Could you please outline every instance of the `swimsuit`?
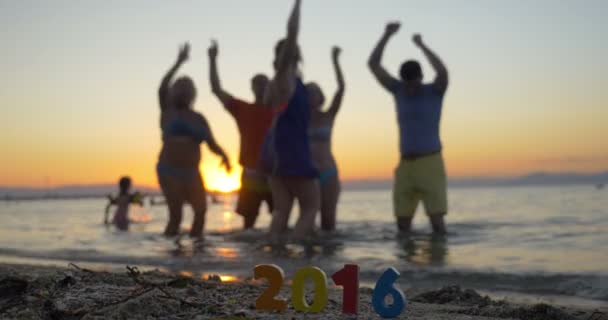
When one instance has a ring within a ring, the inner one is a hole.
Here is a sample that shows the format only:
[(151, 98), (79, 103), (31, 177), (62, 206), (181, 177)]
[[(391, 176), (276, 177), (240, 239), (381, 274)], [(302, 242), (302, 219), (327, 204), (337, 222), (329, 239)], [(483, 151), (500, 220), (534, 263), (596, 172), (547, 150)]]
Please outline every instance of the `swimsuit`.
[[(179, 117), (177, 117), (162, 127), (163, 139), (164, 140), (170, 137), (186, 137), (194, 139), (199, 145), (209, 138), (209, 133), (206, 129), (196, 128), (184, 120)], [(183, 182), (190, 182), (194, 179), (199, 177), (199, 172), (198, 168), (181, 168), (158, 162), (156, 170), (159, 177), (165, 176), (169, 176)]]
[(189, 137), (195, 140), (199, 144), (203, 142), (209, 138), (209, 134), (207, 130), (194, 127), (183, 119), (177, 117), (162, 127), (163, 139), (171, 137)]
[[(309, 128), (308, 132), (308, 136), (312, 144), (313, 143), (331, 143), (332, 131), (333, 127), (330, 125), (328, 126), (324, 126), (312, 128)], [(338, 171), (336, 167), (320, 170), (319, 177), (319, 181), (322, 186), (332, 178), (338, 175)]]
[(195, 179), (199, 176), (199, 172), (198, 168), (180, 168), (161, 163), (158, 163), (156, 169), (159, 177), (168, 176), (172, 177), (180, 181), (185, 182), (190, 182)]
[(261, 159), (263, 169), (268, 173), (274, 176), (283, 177), (299, 177), (318, 178), (318, 172), (313, 163), (311, 153), (308, 132), (310, 117), (310, 109), (307, 90), (301, 79), (297, 79), (296, 88), (285, 109), (278, 114), (273, 127), (269, 131), (264, 142)]
[(332, 126), (321, 126), (323, 127), (309, 128), (308, 132), (308, 136), (311, 142), (322, 143), (330, 142), (331, 141), (332, 131)]
[(319, 181), (321, 185), (323, 185), (329, 181), (329, 179), (334, 177), (338, 175), (338, 171), (337, 168), (333, 167), (335, 168), (324, 169), (326, 170), (321, 170), (319, 176)]

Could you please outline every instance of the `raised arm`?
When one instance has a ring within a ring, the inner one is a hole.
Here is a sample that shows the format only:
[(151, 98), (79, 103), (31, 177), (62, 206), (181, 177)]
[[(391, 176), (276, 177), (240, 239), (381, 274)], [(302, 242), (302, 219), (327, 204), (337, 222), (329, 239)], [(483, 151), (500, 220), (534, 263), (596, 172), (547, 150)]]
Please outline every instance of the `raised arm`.
[(391, 23), (387, 24), (385, 31), (382, 37), (374, 49), (368, 61), (368, 65), (371, 71), (383, 87), (389, 91), (393, 91), (395, 87), (400, 81), (391, 76), (381, 64), (382, 57), (386, 46), (391, 37), (398, 31), (400, 27), (400, 23), (396, 22)]
[(343, 75), (341, 67), (339, 61), (339, 57), (341, 52), (340, 48), (336, 46), (332, 50), (332, 58), (335, 72), (337, 81), (338, 87), (331, 104), (328, 112), (334, 116), (337, 114), (341, 106), (345, 90), (345, 84)]
[(188, 43), (186, 43), (180, 47), (178, 57), (175, 63), (162, 79), (161, 84), (158, 91), (159, 99), (161, 110), (165, 110), (169, 105), (169, 96), (170, 86), (173, 78), (175, 74), (181, 65), (188, 60), (190, 47)]
[(230, 94), (223, 90), (219, 76), (218, 71), (217, 65), (217, 61), (218, 51), (219, 51), (217, 42), (214, 39), (208, 51), (209, 60), (210, 64), (210, 82), (212, 91), (216, 97), (220, 100), (224, 107), (230, 111), (229, 105), (233, 98)]
[(104, 211), (104, 224), (109, 224), (109, 213), (111, 206), (115, 204), (116, 203), (116, 199), (112, 197), (113, 196), (109, 194), (108, 196), (107, 194), (108, 202)]
[(436, 73), (436, 77), (434, 81), (434, 85), (436, 89), (440, 94), (444, 94), (446, 92), (448, 85), (448, 73), (447, 69), (441, 60), (432, 50), (427, 47), (422, 38), (420, 34), (415, 34), (413, 37), (413, 42), (421, 49)]
[(296, 79), (297, 65), (300, 58), (300, 53), (297, 43), (299, 31), (301, 4), (301, 0), (295, 0), (295, 4), (289, 19), (287, 29), (287, 37), (283, 40), (281, 50), (277, 54), (275, 64), (275, 75), (267, 88), (264, 100), (265, 104), (271, 107), (275, 108), (288, 101), (293, 94), (296, 84)]
[(221, 164), (225, 169), (229, 173), (232, 169), (229, 158), (221, 147), (216, 141), (214, 137), (211, 129), (205, 117), (201, 116), (202, 125), (206, 128), (207, 134), (207, 139), (206, 137), (207, 144), (210, 150), (217, 155), (221, 157)]

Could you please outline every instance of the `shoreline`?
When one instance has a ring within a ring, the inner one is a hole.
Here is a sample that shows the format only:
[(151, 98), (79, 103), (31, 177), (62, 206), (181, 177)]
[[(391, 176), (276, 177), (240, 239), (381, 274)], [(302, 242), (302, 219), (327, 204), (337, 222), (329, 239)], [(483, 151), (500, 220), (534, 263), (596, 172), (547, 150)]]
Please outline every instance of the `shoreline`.
[[(21, 265), (0, 263), (0, 319), (223, 319), (338, 319), (353, 318), (342, 314), (342, 289), (329, 287), (329, 298), (326, 308), (319, 314), (296, 312), (291, 303), (291, 288), (284, 286), (278, 296), (289, 301), (289, 308), (281, 313), (255, 311), (255, 302), (266, 286), (257, 281), (223, 282), (217, 277), (211, 276), (207, 279), (199, 279), (168, 272), (154, 271), (141, 272), (136, 268), (126, 269), (122, 272), (100, 271), (82, 268), (74, 264), (64, 267)], [(447, 286), (436, 290), (405, 290), (409, 303), (398, 319), (432, 319), (447, 320), (482, 319), (488, 320), (503, 319), (548, 320), (608, 320), (608, 308), (600, 310), (559, 306), (544, 304), (527, 305), (491, 299), (474, 291), (454, 286)], [(372, 289), (360, 288), (359, 319), (381, 319), (372, 309), (371, 300)], [(595, 311), (605, 312), (593, 317)]]

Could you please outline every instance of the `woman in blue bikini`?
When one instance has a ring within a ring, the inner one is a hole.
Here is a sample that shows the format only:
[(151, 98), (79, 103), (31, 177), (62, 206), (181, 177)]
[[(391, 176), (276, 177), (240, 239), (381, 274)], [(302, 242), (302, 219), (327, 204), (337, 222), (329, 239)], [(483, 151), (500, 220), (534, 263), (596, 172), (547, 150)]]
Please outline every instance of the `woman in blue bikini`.
[(342, 103), (345, 89), (345, 83), (339, 61), (341, 49), (335, 46), (332, 51), (332, 58), (337, 80), (338, 86), (329, 109), (325, 112), (322, 108), (325, 101), (325, 97), (319, 86), (314, 82), (306, 85), (309, 98), (311, 110), (311, 119), (308, 133), (310, 142), (313, 160), (319, 172), (319, 179), (321, 191), (321, 229), (324, 231), (334, 231), (336, 226), (336, 216), (337, 204), (340, 192), (340, 183), (338, 175), (337, 165), (331, 149), (331, 140), (334, 121)]
[(163, 143), (157, 166), (157, 174), (159, 183), (169, 208), (169, 220), (164, 233), (167, 236), (173, 236), (178, 234), (182, 218), (182, 208), (185, 202), (192, 206), (194, 213), (194, 217), (190, 233), (190, 237), (201, 237), (204, 227), (206, 208), (206, 193), (203, 180), (199, 171), (199, 164), (201, 160), (200, 144), (206, 142), (210, 150), (222, 158), (222, 164), (227, 171), (231, 170), (229, 160), (220, 146), (216, 143), (206, 118), (201, 114), (193, 110), (193, 106), (196, 95), (196, 89), (190, 77), (181, 77), (173, 82), (173, 77), (181, 65), (189, 58), (189, 45), (185, 44), (180, 50), (177, 61), (164, 77), (159, 90), (159, 99), (161, 111), (160, 125), (162, 130), (162, 139)]

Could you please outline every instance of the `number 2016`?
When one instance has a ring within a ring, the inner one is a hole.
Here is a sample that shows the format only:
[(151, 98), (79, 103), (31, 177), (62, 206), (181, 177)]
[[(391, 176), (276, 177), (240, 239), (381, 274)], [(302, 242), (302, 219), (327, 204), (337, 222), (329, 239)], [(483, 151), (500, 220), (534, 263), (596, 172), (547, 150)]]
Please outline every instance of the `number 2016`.
[[(326, 274), (320, 269), (316, 267), (307, 267), (298, 270), (294, 276), (292, 283), (292, 301), (294, 309), (298, 311), (316, 313), (323, 311), (327, 303), (328, 295)], [(399, 316), (408, 304), (405, 294), (399, 289), (394, 287), (394, 283), (400, 275), (398, 271), (391, 267), (384, 272), (377, 282), (373, 291), (372, 304), (376, 313), (385, 318), (391, 318)], [(284, 278), (284, 271), (276, 265), (257, 265), (254, 270), (254, 276), (256, 280), (267, 279), (269, 286), (256, 300), (256, 310), (281, 311), (287, 309), (287, 301), (275, 298), (278, 294), (283, 284)], [(357, 314), (359, 298), (359, 266), (350, 264), (335, 273), (331, 277), (335, 284), (344, 288), (343, 295), (342, 311), (346, 314)], [(309, 278), (315, 286), (313, 303), (309, 305), (305, 298), (305, 283)], [(393, 303), (386, 305), (385, 298), (392, 295)]]

